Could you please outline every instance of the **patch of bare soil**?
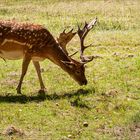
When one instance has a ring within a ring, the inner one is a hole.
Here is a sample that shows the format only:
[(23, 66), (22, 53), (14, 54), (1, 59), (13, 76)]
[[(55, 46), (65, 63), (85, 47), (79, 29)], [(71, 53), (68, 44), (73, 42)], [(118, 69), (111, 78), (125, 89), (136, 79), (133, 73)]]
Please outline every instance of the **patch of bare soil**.
[(1, 133), (6, 136), (10, 136), (14, 135), (21, 136), (25, 135), (24, 131), (20, 129), (15, 127), (16, 126), (9, 126)]
[(106, 134), (113, 136), (115, 139), (120, 140), (127, 138), (126, 139), (136, 140), (140, 140), (140, 123), (135, 123), (137, 124), (132, 124), (125, 127), (117, 126), (113, 128), (109, 128), (105, 127), (100, 128), (97, 130), (99, 133)]
[(0, 84), (2, 85), (15, 86), (17, 85), (18, 81), (14, 79), (10, 78), (5, 78), (7, 79), (1, 80)]
[(6, 85), (11, 86), (9, 85), (16, 86), (18, 82), (19, 81), (15, 79), (18, 77), (20, 77), (19, 73), (15, 72), (10, 72), (8, 73), (6, 78), (0, 81), (1, 86), (2, 85)]

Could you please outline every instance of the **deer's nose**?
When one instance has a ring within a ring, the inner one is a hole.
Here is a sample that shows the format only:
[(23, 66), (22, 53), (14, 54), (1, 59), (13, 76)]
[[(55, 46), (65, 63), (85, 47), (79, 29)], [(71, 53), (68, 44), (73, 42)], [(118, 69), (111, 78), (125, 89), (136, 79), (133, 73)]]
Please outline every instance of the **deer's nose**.
[(82, 81), (82, 85), (87, 85), (87, 80), (83, 80), (85, 81)]

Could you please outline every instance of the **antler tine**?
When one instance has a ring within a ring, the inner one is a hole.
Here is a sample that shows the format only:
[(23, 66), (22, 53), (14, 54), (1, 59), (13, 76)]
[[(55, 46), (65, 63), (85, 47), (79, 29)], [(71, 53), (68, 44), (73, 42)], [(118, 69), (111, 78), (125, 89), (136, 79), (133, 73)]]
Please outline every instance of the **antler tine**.
[(68, 56), (71, 57), (78, 53), (78, 51), (77, 51), (72, 54)]
[(73, 29), (72, 29), (69, 31), (67, 33), (65, 28), (61, 34), (60, 32), (59, 38), (58, 36), (57, 40), (61, 47), (68, 56), (68, 53), (66, 49), (66, 46), (71, 40), (75, 35), (77, 32), (73, 32)]
[(66, 29), (64, 29), (63, 32), (65, 35), (66, 31), (65, 33)]
[(73, 29), (72, 27), (72, 29), (67, 33), (72, 33)]
[(93, 60), (94, 56), (85, 57), (83, 54), (85, 49), (91, 46), (92, 45), (94, 44), (92, 44), (85, 46), (84, 44), (84, 40), (89, 31), (93, 28), (97, 21), (97, 17), (94, 19), (89, 23), (85, 22), (85, 24), (83, 28), (81, 30), (79, 24), (78, 26), (78, 33), (80, 40), (80, 46), (81, 44), (80, 51), (80, 57), (81, 61), (85, 63), (89, 62)]

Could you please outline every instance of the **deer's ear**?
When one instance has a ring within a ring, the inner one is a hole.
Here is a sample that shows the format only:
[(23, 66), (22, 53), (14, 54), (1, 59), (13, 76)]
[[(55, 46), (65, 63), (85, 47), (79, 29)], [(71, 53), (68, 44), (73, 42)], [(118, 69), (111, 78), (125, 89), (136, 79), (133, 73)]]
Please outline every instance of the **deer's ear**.
[(74, 68), (75, 64), (73, 62), (65, 61), (61, 61), (62, 63), (66, 65), (70, 68)]

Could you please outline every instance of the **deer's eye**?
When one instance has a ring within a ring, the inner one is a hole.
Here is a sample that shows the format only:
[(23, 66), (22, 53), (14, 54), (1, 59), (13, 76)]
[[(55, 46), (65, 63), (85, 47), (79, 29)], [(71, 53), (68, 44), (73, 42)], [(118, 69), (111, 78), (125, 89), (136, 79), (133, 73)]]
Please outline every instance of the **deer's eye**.
[(80, 74), (80, 71), (78, 71), (74, 72), (78, 75)]

